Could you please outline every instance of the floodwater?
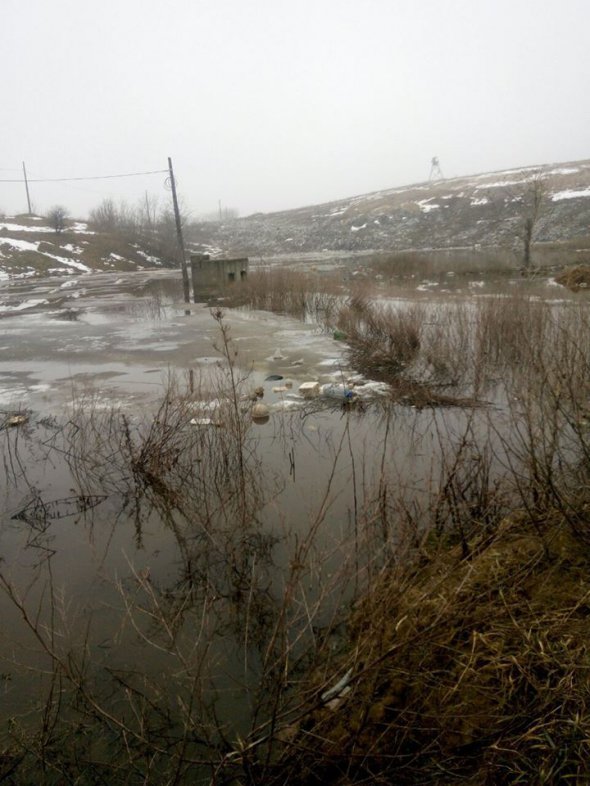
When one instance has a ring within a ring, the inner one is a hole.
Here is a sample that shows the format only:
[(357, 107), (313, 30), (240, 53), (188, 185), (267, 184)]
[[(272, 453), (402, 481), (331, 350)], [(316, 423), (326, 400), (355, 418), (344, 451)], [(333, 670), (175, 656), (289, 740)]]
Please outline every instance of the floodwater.
[[(407, 407), (386, 407), (376, 393), (361, 409), (345, 409), (338, 403), (301, 402), (296, 391), (303, 381), (338, 382), (349, 377), (341, 344), (312, 324), (265, 312), (225, 310), (223, 318), (241, 396), (262, 385), (265, 402), (277, 409), (264, 424), (247, 423), (238, 457), (223, 436), (227, 423), (201, 429), (181, 413), (178, 421), (192, 442), (186, 456), (169, 453), (166, 441), (158, 442), (155, 461), (167, 462), (165, 489), (147, 471), (138, 452), (127, 465), (121, 429), (144, 434), (164, 416), (156, 411), (172, 378), (187, 394), (196, 389), (208, 400), (227, 389), (220, 327), (206, 304), (182, 304), (180, 280), (166, 271), (120, 275), (96, 274), (74, 278), (14, 282), (0, 290), (0, 411), (27, 415), (27, 423), (0, 431), (4, 467), (0, 527), (0, 605), (4, 634), (0, 647), (3, 675), (0, 738), (4, 738), (8, 716), (33, 728), (45, 698), (50, 664), (83, 651), (92, 677), (138, 671), (170, 681), (182, 670), (203, 684), (202, 707), (212, 707), (230, 735), (248, 732), (259, 701), (259, 682), (279, 618), (288, 620), (289, 633), (317, 631), (331, 624), (386, 551), (393, 535), (383, 530), (384, 483), (385, 476), (407, 521), (420, 522), (419, 498), (437, 485), (441, 470), (441, 440), (460, 440), (469, 419), (472, 433), (485, 433), (486, 421), (476, 413), (420, 411)], [(434, 297), (435, 286), (414, 288), (397, 297)], [(160, 636), (170, 620), (172, 614), (180, 630), (164, 645)], [(274, 393), (271, 374), (291, 379), (292, 388)], [(486, 288), (480, 284), (447, 294), (458, 298)], [(544, 283), (534, 285), (548, 298), (556, 289)]]

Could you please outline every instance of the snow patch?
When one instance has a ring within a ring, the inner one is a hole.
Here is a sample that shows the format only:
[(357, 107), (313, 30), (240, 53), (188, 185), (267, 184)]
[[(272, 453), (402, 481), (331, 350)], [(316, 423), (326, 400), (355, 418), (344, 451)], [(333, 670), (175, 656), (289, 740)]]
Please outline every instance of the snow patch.
[(89, 229), (87, 223), (83, 222), (74, 222), (69, 228), (68, 226), (68, 231), (71, 231), (75, 233), (79, 233), (83, 234), (92, 235), (97, 234)]
[(584, 197), (590, 197), (590, 187), (583, 189), (571, 189), (558, 192), (552, 195), (552, 200), (553, 202), (569, 199)]
[(53, 259), (57, 261), (61, 264), (67, 267), (71, 267), (83, 272), (91, 272), (91, 268), (90, 268), (82, 263), (67, 257), (62, 257), (55, 255), (43, 252), (43, 256)]
[(137, 248), (137, 254), (144, 258), (148, 262), (155, 265), (161, 265), (162, 263), (161, 259), (155, 256), (150, 255), (143, 251)]
[(7, 244), (12, 248), (24, 251), (38, 251), (39, 241), (36, 242), (10, 238), (0, 237), (0, 246)]
[(21, 232), (38, 232), (50, 233), (55, 231), (51, 227), (45, 226), (29, 226), (12, 223), (4, 222), (0, 222), (0, 230), (12, 231)]
[(491, 188), (498, 188), (505, 187), (522, 184), (527, 182), (526, 178), (519, 180), (512, 180), (498, 181), (487, 183), (482, 184), (476, 186), (475, 190), (481, 190)]
[(433, 197), (432, 198), (417, 201), (414, 203), (418, 206), (422, 212), (427, 213), (433, 210), (440, 208), (440, 205), (435, 203), (431, 204)]

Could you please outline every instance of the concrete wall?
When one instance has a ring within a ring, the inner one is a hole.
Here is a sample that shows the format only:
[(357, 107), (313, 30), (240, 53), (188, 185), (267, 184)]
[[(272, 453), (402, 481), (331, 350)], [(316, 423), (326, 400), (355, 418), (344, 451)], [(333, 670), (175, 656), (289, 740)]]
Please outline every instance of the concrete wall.
[(211, 259), (206, 255), (192, 255), (190, 259), (193, 288), (195, 293), (203, 289), (221, 288), (247, 278), (249, 262), (247, 258), (219, 259)]

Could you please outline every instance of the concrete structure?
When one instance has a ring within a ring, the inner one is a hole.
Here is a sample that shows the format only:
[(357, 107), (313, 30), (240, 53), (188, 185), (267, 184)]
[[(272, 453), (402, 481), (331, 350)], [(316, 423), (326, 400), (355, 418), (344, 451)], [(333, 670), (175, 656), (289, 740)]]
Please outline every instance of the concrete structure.
[(249, 262), (248, 258), (216, 259), (211, 259), (209, 255), (197, 254), (190, 257), (191, 274), (194, 299), (196, 299), (198, 291), (224, 288), (226, 286), (243, 280), (247, 277)]

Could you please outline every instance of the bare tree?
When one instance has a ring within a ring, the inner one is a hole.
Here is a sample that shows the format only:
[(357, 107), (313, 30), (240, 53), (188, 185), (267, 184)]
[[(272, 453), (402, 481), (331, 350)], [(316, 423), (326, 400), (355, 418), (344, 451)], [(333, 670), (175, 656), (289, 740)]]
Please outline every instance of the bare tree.
[(89, 214), (89, 224), (95, 229), (101, 231), (114, 231), (119, 225), (119, 212), (113, 200), (109, 198), (103, 200), (99, 206), (91, 210)]
[(56, 205), (49, 210), (46, 217), (49, 224), (55, 231), (57, 233), (63, 232), (66, 226), (66, 221), (69, 215), (69, 212), (64, 206)]
[(528, 270), (531, 264), (531, 247), (539, 219), (541, 215), (548, 191), (548, 183), (541, 173), (537, 173), (528, 180), (524, 187), (522, 197), (522, 214), (523, 218), (522, 231), (523, 253), (523, 269)]

